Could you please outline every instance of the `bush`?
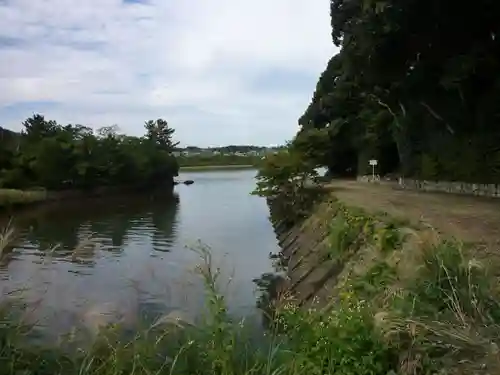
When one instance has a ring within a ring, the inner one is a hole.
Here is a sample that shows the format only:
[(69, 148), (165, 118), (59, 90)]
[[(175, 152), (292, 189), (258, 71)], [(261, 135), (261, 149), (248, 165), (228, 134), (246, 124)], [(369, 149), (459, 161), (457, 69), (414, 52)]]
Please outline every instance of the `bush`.
[(257, 187), (253, 194), (268, 198), (271, 208), (272, 213), (271, 218), (273, 222), (286, 221), (288, 226), (292, 226), (309, 215), (313, 206), (323, 198), (325, 191), (318, 183), (317, 179), (318, 177), (313, 165), (303, 160), (300, 154), (286, 150), (277, 154), (267, 156), (261, 164), (257, 177)]

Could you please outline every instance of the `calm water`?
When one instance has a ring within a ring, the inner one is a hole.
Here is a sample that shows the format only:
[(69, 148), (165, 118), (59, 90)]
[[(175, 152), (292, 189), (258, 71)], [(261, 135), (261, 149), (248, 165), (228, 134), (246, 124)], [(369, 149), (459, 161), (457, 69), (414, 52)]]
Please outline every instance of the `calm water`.
[(34, 308), (30, 318), (36, 320), (41, 327), (49, 327), (51, 331), (63, 332), (76, 325), (85, 324), (94, 311), (119, 311), (127, 322), (134, 322), (139, 318), (149, 318), (175, 310), (185, 311), (194, 318), (203, 308), (203, 290), (199, 276), (193, 270), (200, 261), (200, 256), (191, 248), (210, 247), (214, 265), (221, 268), (221, 288), (228, 299), (231, 312), (239, 316), (257, 317), (255, 306), (255, 286), (251, 280), (272, 270), (268, 255), (277, 250), (277, 243), (268, 216), (267, 206), (263, 199), (249, 195), (255, 185), (253, 169), (181, 173), (179, 180), (194, 179), (196, 184), (176, 186), (174, 195), (168, 193), (139, 196), (110, 197), (100, 200), (66, 203), (62, 206), (46, 207), (19, 214), (15, 222), (19, 237), (11, 258), (0, 266), (0, 285), (4, 296), (9, 291), (24, 289), (21, 294)]

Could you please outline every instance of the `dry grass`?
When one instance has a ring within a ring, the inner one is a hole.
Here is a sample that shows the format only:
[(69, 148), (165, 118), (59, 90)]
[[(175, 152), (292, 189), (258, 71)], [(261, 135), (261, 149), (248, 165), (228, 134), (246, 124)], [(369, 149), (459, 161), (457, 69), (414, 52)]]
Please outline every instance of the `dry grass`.
[[(321, 294), (328, 297), (323, 313), (335, 312), (343, 295), (354, 294), (357, 299), (369, 301), (375, 318), (374, 323), (390, 347), (398, 349), (399, 357), (398, 373), (409, 375), (433, 373), (458, 374), (500, 374), (500, 292), (497, 275), (500, 264), (498, 256), (488, 256), (486, 245), (479, 254), (473, 243), (465, 243), (463, 239), (473, 242), (473, 233), (482, 232), (482, 240), (488, 237), (490, 253), (494, 247), (495, 231), (490, 231), (488, 226), (481, 227), (480, 223), (462, 237), (455, 239), (442, 229), (451, 226), (458, 231), (461, 226), (454, 215), (467, 213), (459, 207), (448, 207), (448, 201), (429, 209), (409, 206), (423, 203), (421, 199), (447, 199), (442, 195), (427, 198), (425, 194), (421, 194), (414, 200), (407, 201), (406, 192), (399, 192), (402, 196), (394, 198), (386, 190), (382, 203), (376, 200), (377, 189), (369, 195), (361, 188), (354, 187), (350, 190), (344, 187), (333, 194), (356, 206), (369, 205), (368, 211), (347, 208), (351, 217), (366, 220), (373, 219), (373, 231), (359, 234), (369, 236), (348, 247), (355, 255), (346, 261), (344, 268), (338, 277), (324, 285)], [(416, 220), (415, 212), (432, 212), (444, 208), (452, 210), (452, 217), (443, 224), (444, 211), (432, 217), (441, 220), (441, 227), (436, 229), (427, 222)], [(492, 220), (500, 216), (498, 212), (490, 212), (498, 202), (478, 199), (481, 209), (491, 214), (484, 220)], [(393, 241), (379, 241), (387, 232), (387, 226), (378, 225), (380, 220), (392, 226), (389, 234), (399, 234), (404, 241), (395, 246)], [(389, 215), (381, 215), (384, 211), (390, 214), (399, 213), (399, 219), (410, 217), (410, 225), (406, 226)], [(394, 202), (398, 200), (405, 201), (404, 207), (391, 206), (386, 211), (382, 205), (387, 200)], [(336, 248), (335, 257), (342, 262), (342, 251)], [(351, 229), (345, 226), (337, 229), (343, 233)], [(488, 260), (483, 263), (476, 255)], [(459, 201), (464, 197), (450, 197)]]
[(421, 231), (405, 229), (408, 235), (402, 250), (394, 252), (384, 259), (384, 255), (380, 252), (377, 259), (386, 261), (387, 266), (395, 269), (390, 285), (378, 286), (378, 295), (371, 298), (376, 310), (375, 323), (386, 339), (399, 347), (401, 351), (400, 370), (403, 374), (419, 374), (430, 366), (445, 368), (451, 374), (473, 373), (482, 374), (493, 374), (500, 373), (500, 298), (491, 269), (499, 266), (493, 263), (486, 265), (473, 258), (467, 248), (461, 241), (442, 238), (440, 234), (431, 228)]
[(364, 183), (353, 181), (338, 180), (333, 182), (329, 185), (338, 199), (350, 206), (361, 207), (371, 214), (385, 212), (394, 218), (408, 219), (414, 224), (427, 223), (443, 234), (457, 238), (466, 242), (479, 242), (494, 245), (500, 243), (500, 200), (490, 198), (463, 196), (456, 195), (395, 190), (389, 186)]
[(0, 233), (0, 264), (4, 263), (5, 257), (8, 257), (12, 249), (13, 244), (16, 238), (16, 232), (13, 226), (11, 220), (7, 225)]

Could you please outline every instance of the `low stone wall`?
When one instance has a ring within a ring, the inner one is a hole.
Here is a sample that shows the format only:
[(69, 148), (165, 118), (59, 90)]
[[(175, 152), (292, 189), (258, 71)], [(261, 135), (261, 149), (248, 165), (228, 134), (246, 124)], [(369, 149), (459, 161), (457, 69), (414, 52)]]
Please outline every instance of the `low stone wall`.
[(440, 181), (417, 180), (400, 178), (398, 181), (392, 180), (377, 179), (373, 180), (372, 176), (359, 176), (357, 181), (389, 184), (398, 189), (404, 189), (420, 191), (435, 192), (443, 192), (447, 193), (469, 195), (493, 197), (494, 198), (500, 198), (500, 185), (494, 184), (481, 184), (460, 182)]

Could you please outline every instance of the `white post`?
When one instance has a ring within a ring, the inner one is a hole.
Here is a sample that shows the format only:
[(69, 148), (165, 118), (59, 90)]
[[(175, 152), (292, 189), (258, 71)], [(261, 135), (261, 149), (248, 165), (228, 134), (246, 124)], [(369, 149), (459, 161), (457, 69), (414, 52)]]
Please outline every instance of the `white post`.
[(369, 159), (369, 163), (372, 167), (372, 182), (376, 181), (375, 180), (375, 167), (378, 163), (379, 162), (375, 159), (371, 159), (370, 161)]

